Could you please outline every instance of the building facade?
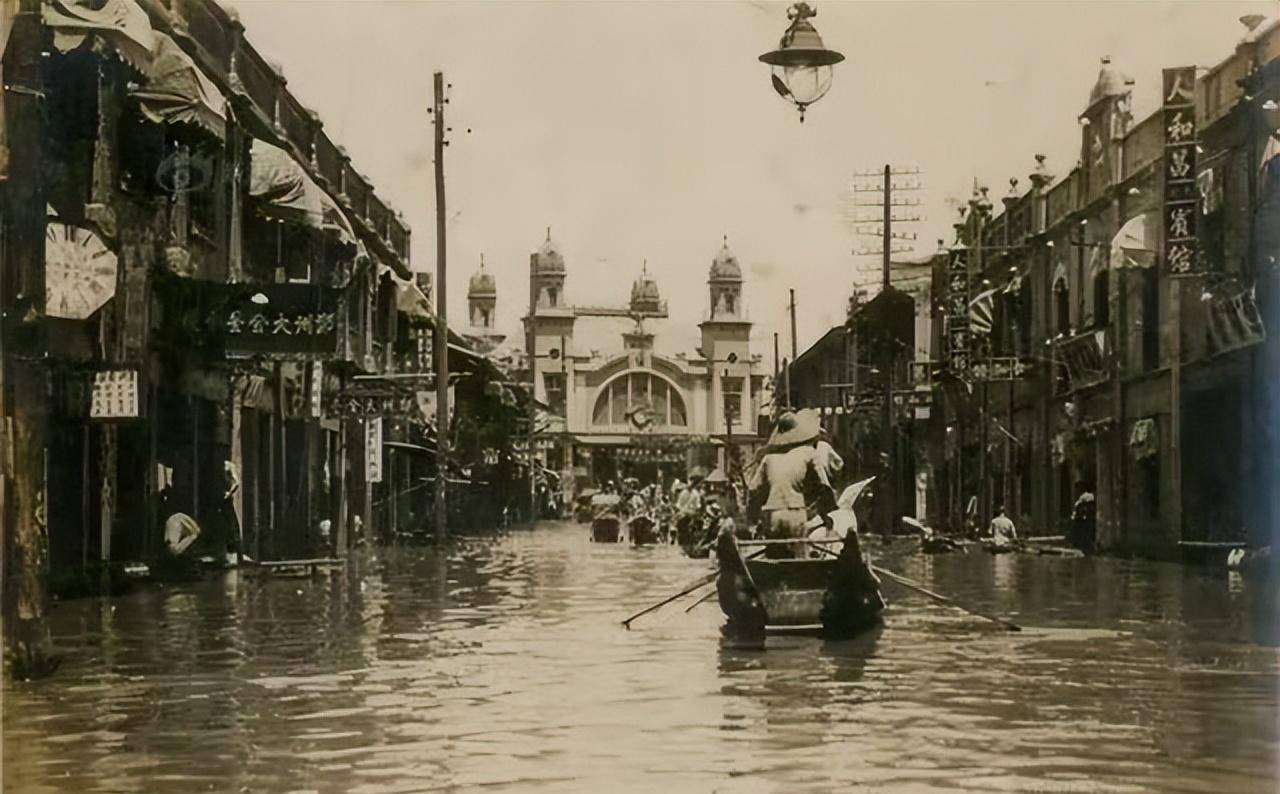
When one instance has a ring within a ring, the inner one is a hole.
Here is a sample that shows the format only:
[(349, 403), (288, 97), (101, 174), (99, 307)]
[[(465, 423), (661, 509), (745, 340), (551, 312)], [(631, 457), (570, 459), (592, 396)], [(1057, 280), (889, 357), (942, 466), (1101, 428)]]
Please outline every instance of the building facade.
[[(741, 267), (726, 243), (715, 256), (708, 272), (708, 310), (698, 325), (700, 342), (696, 349), (683, 350), (669, 326), (668, 310), (655, 279), (644, 268), (632, 285), (628, 302), (619, 306), (574, 305), (567, 300), (567, 261), (548, 230), (546, 241), (530, 258), (528, 311), (524, 319), (524, 376), (546, 413), (530, 435), (544, 466), (558, 473), (567, 498), (581, 489), (631, 475), (650, 482), (686, 477), (692, 469), (727, 465), (732, 456), (751, 453), (758, 441), (755, 428), (764, 386), (759, 357), (751, 350), (751, 324), (743, 298)], [(471, 299), (471, 317), (483, 319), (496, 294), (477, 272)]]
[[(258, 560), (343, 553), (361, 538), (378, 538), (406, 517), (397, 490), (435, 472), (430, 447), (435, 424), (414, 378), (431, 372), (433, 322), (427, 297), (409, 281), (410, 230), (328, 135), (320, 118), (289, 92), (284, 74), (248, 43), (235, 13), (210, 0), (108, 0), (98, 3), (24, 0), (0, 4), (4, 86), (0, 149), (0, 304), (3, 311), (3, 367), (0, 371), (0, 513), (3, 517), (5, 616), (16, 647), (36, 647), (47, 594), (69, 578), (92, 581), (128, 562), (161, 559), (172, 517), (186, 515), (201, 530), (194, 551), (220, 561), (228, 551)], [(498, 378), (458, 338), (448, 353), (479, 392)]]
[[(1183, 71), (1165, 78), (1166, 105), (1184, 95), (1188, 104), (1135, 121), (1131, 111), (1131, 81), (1105, 61), (1079, 118), (1081, 163), (1056, 178), (1040, 156), (1025, 191), (1014, 178), (999, 207), (978, 189), (957, 224), (957, 243), (939, 270), (935, 337), (943, 354), (925, 369), (934, 397), (929, 434), (946, 523), (959, 527), (972, 503), (982, 526), (1001, 503), (1030, 534), (1064, 533), (1074, 505), (1084, 491), (1097, 496), (1097, 546), (1115, 552), (1171, 557), (1200, 544), (1270, 543), (1280, 516), (1273, 491), (1278, 437), (1276, 403), (1268, 394), (1277, 370), (1275, 153), (1280, 25), (1251, 28), (1232, 56), (1202, 74)], [(960, 292), (969, 314), (960, 324), (945, 309)], [(1194, 208), (1194, 226), (1179, 229), (1181, 205)], [(1176, 138), (1187, 138), (1198, 155), (1190, 164)], [(1183, 238), (1199, 249), (1194, 259), (1184, 259)], [(966, 361), (953, 356), (967, 333)], [(965, 326), (960, 338), (951, 334), (950, 325)]]

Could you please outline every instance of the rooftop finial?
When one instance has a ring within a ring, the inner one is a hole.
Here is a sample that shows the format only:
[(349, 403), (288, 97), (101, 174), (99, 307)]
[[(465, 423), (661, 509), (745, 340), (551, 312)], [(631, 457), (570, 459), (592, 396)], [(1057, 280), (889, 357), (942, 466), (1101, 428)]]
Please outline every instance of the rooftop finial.
[(642, 259), (642, 275), (647, 275), (647, 259)]
[(480, 269), (483, 270), (485, 265), (483, 252), (481, 252), (480, 255)]
[(547, 225), (546, 230), (546, 241), (550, 243), (551, 235), (551, 227)]
[(723, 247), (727, 249), (727, 234), (723, 234)]

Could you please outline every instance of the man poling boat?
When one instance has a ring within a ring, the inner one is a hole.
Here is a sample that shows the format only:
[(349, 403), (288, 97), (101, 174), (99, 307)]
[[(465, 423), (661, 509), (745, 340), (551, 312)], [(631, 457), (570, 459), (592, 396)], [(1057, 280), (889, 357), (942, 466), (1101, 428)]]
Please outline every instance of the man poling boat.
[[(845, 491), (847, 506), (836, 499), (828, 478), (829, 465), (817, 448), (821, 428), (817, 413), (811, 410), (783, 413), (748, 484), (752, 505), (761, 508), (761, 539), (739, 539), (731, 532), (720, 532), (716, 540), (718, 601), (727, 619), (726, 633), (751, 636), (773, 631), (804, 631), (846, 637), (878, 623), (885, 604), (869, 560), (861, 549), (851, 504), (870, 481), (866, 480)], [(744, 548), (763, 551), (761, 559), (742, 554)]]

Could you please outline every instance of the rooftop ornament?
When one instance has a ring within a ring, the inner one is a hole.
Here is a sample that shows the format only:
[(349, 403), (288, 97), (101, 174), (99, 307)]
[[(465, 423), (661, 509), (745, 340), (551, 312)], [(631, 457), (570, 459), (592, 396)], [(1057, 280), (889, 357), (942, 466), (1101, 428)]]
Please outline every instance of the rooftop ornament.
[(809, 21), (816, 13), (807, 2), (797, 2), (788, 9), (787, 15), (791, 22), (781, 38), (778, 48), (759, 56), (759, 60), (773, 67), (771, 79), (774, 90), (783, 98), (797, 107), (803, 124), (806, 109), (825, 95), (831, 86), (834, 64), (844, 61), (844, 55), (837, 51), (826, 49), (817, 31)]

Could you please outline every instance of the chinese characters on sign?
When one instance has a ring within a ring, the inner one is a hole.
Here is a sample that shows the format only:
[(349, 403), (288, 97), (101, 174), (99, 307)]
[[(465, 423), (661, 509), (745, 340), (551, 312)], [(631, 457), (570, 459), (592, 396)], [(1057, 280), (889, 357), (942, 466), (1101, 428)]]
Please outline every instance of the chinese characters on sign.
[(228, 353), (246, 355), (268, 355), (315, 360), (334, 358), (339, 350), (339, 335), (343, 310), (340, 290), (307, 284), (262, 285), (247, 289), (241, 286), (229, 295), (217, 320)]
[(1194, 101), (1195, 67), (1181, 67), (1163, 70), (1162, 118), (1164, 125), (1164, 189), (1163, 204), (1164, 258), (1170, 273), (1177, 275), (1192, 274), (1197, 268), (1199, 259), (1198, 252), (1196, 214), (1198, 192), (1196, 186), (1197, 133)]
[(365, 473), (367, 482), (382, 482), (382, 418), (375, 418), (366, 420), (365, 427), (365, 439), (366, 443), (365, 456)]
[(968, 249), (961, 247), (951, 251), (947, 269), (947, 287), (945, 309), (947, 336), (947, 364), (953, 373), (962, 377), (968, 372), (971, 364), (970, 355)]
[(133, 370), (121, 370), (94, 373), (90, 402), (90, 418), (101, 419), (139, 418), (140, 414), (138, 383), (138, 372)]
[(324, 412), (325, 416), (348, 418), (377, 417), (403, 417), (416, 416), (422, 413), (415, 394), (396, 391), (383, 391), (363, 390), (345, 392), (334, 395), (327, 401)]
[(1030, 371), (1030, 363), (1015, 357), (990, 357), (974, 365), (972, 372), (976, 380), (999, 381), (1011, 381), (1026, 377)]
[(310, 370), (307, 383), (309, 416), (313, 418), (320, 418), (322, 414), (323, 370), (323, 364), (319, 360), (310, 363)]

